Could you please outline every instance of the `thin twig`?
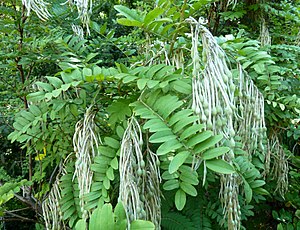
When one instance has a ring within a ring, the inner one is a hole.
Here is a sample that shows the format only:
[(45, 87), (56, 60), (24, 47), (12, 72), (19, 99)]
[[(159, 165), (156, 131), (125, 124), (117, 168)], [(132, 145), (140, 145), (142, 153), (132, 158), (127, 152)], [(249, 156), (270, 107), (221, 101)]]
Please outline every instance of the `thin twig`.
[(37, 222), (37, 220), (30, 219), (19, 215), (11, 212), (12, 211), (4, 211), (5, 214), (10, 215), (14, 217), (15, 217), (19, 218), (15, 220), (23, 221), (32, 222)]

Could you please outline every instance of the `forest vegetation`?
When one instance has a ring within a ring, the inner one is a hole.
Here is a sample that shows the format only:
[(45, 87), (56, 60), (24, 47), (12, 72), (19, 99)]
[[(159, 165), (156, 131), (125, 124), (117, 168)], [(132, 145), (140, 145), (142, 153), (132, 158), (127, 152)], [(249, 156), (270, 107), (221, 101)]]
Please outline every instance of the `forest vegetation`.
[(143, 0), (0, 0), (0, 229), (52, 229), (98, 230), (153, 229), (179, 230), (240, 229), (259, 229), (300, 230), (300, 0), (294, 0)]

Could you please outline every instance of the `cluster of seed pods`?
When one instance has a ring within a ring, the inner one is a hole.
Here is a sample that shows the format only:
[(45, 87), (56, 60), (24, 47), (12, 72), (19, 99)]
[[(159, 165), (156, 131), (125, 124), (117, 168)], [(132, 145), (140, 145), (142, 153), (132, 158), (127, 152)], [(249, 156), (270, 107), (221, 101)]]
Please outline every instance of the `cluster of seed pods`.
[[(216, 134), (223, 134), (224, 138), (224, 144), (231, 148), (229, 152), (221, 157), (231, 164), (234, 157), (235, 138), (236, 133), (234, 127), (234, 121), (236, 110), (235, 86), (233, 76), (227, 65), (225, 52), (220, 47), (211, 33), (202, 25), (206, 22), (202, 19), (196, 20), (190, 17), (188, 20), (191, 26), (192, 48), (191, 52), (192, 56), (193, 72), (192, 81), (193, 101), (192, 108), (199, 117), (201, 123), (206, 124), (206, 129), (211, 130)], [(238, 201), (239, 187), (237, 175), (233, 174), (228, 175), (221, 175), (221, 182), (220, 197), (222, 202), (224, 217), (226, 217), (229, 229), (240, 229), (240, 206)], [(202, 57), (205, 69), (201, 69), (200, 56), (198, 51), (199, 35), (201, 36), (203, 50)]]
[(60, 230), (61, 229), (65, 229), (64, 223), (63, 220), (63, 216), (59, 202), (61, 198), (61, 191), (59, 187), (59, 181), (58, 176), (56, 180), (57, 181), (55, 181), (47, 198), (43, 201), (42, 206), (43, 217), (45, 222), (45, 226), (47, 230), (54, 229)]
[(239, 190), (239, 179), (237, 175), (235, 174), (231, 174), (229, 175), (222, 175), (221, 178), (221, 182), (220, 197), (221, 201), (224, 205), (223, 208), (223, 212), (226, 217), (227, 215), (227, 221), (228, 229), (240, 229), (241, 221), (240, 223), (241, 213), (239, 202), (238, 200)]
[(24, 5), (27, 10), (27, 16), (31, 15), (30, 14), (30, 11), (33, 10), (41, 20), (45, 21), (46, 20), (50, 17), (51, 17), (50, 13), (48, 12), (47, 7), (50, 4), (42, 0), (22, 0), (22, 4)]
[(84, 38), (84, 32), (82, 27), (78, 25), (72, 24), (72, 29), (75, 35), (78, 36), (82, 41)]
[(121, 145), (119, 166), (120, 178), (119, 199), (124, 205), (127, 214), (128, 226), (130, 226), (130, 222), (139, 219), (150, 220), (159, 228), (161, 219), (160, 200), (160, 189), (159, 191), (160, 178), (159, 169), (157, 163), (158, 160), (156, 155), (147, 148), (146, 153), (147, 166), (145, 162), (142, 151), (143, 145), (143, 141), (141, 128), (137, 120), (133, 117), (131, 117), (128, 122), (128, 126), (124, 133)]
[(236, 102), (237, 106), (237, 110), (235, 122), (234, 126), (237, 134), (241, 140), (243, 150), (247, 153), (250, 161), (253, 155), (258, 155), (257, 152), (262, 153), (259, 155), (266, 155), (267, 148), (267, 142), (266, 129), (264, 113), (264, 100), (263, 96), (250, 78), (246, 74), (243, 70), (240, 64), (238, 64), (238, 76), (237, 81), (239, 85), (238, 90), (238, 94)]
[[(228, 67), (225, 52), (224, 52), (208, 29), (204, 27), (205, 21), (202, 19), (196, 20), (190, 17), (187, 21), (191, 24), (192, 50), (191, 50), (193, 69), (192, 83), (193, 99), (192, 110), (199, 115), (201, 123), (206, 124), (206, 129), (211, 130), (216, 134), (224, 134), (223, 144), (231, 148), (229, 152), (221, 157), (231, 164), (234, 158), (234, 151), (236, 143), (236, 138), (242, 145), (242, 149), (247, 152), (250, 161), (253, 155), (264, 156), (268, 150), (264, 114), (264, 100), (263, 96), (250, 78), (245, 72), (239, 63), (235, 74)], [(239, 229), (241, 216), (240, 207), (238, 200), (239, 188), (241, 181), (237, 174), (231, 174), (227, 175), (221, 175), (221, 185), (220, 196), (223, 206), (223, 212), (227, 219), (228, 229)], [(202, 57), (204, 68), (201, 69), (200, 55), (198, 51), (199, 35), (201, 35), (202, 45)]]
[(278, 139), (278, 137), (276, 134), (271, 138), (270, 142), (270, 146), (271, 156), (273, 159), (273, 164), (270, 175), (272, 175), (273, 179), (277, 180), (275, 192), (278, 191), (278, 192), (283, 198), (285, 194), (288, 190), (288, 176), (289, 170), (288, 163), (288, 159), (285, 152)]
[(262, 17), (260, 29), (260, 38), (261, 46), (271, 45), (271, 39), (268, 28), (266, 21), (263, 17)]
[(89, 214), (85, 207), (86, 202), (84, 199), (84, 195), (89, 193), (92, 184), (93, 172), (91, 169), (91, 165), (94, 157), (98, 154), (98, 147), (100, 143), (101, 145), (101, 140), (97, 133), (96, 129), (96, 125), (94, 120), (96, 113), (92, 111), (92, 107), (89, 107), (85, 113), (83, 121), (79, 121), (76, 125), (75, 130), (73, 137), (73, 143), (75, 155), (76, 156), (75, 169), (73, 180), (76, 177), (78, 181), (80, 206), (82, 214), (82, 219), (86, 220), (88, 218)]

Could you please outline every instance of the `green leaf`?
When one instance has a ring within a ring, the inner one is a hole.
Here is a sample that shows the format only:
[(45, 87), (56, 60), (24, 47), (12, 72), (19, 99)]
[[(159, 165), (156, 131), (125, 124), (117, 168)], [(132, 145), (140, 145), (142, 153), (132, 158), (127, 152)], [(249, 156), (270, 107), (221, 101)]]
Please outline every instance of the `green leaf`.
[(99, 227), (100, 222), (101, 221), (99, 221), (101, 217), (100, 214), (101, 210), (101, 206), (98, 206), (98, 208), (94, 210), (90, 218), (89, 226), (89, 230), (97, 230), (98, 225)]
[(149, 138), (149, 142), (152, 143), (161, 143), (169, 141), (176, 139), (176, 136), (169, 130), (165, 130), (167, 131), (160, 131), (155, 133)]
[(163, 79), (164, 76), (167, 76), (165, 75), (171, 72), (174, 72), (174, 67), (172, 66), (167, 66), (164, 64), (158, 64), (158, 65), (151, 67), (151, 68), (147, 73), (147, 77), (148, 75), (151, 79), (154, 75), (155, 79)]
[(148, 13), (145, 17), (144, 22), (146, 26), (150, 23), (156, 18), (160, 15), (164, 13), (164, 9), (158, 8), (156, 8), (154, 9)]
[[(300, 209), (296, 210), (295, 215), (299, 220), (300, 218), (300, 210), (298, 210)], [(299, 221), (298, 223), (300, 223)]]
[(36, 92), (28, 94), (26, 98), (31, 101), (33, 102), (37, 102), (44, 99), (45, 97), (45, 92), (41, 91), (37, 91), (39, 92)]
[(74, 200), (71, 200), (65, 203), (61, 206), (61, 210), (64, 212), (68, 210), (70, 207), (74, 205)]
[(114, 159), (110, 162), (110, 166), (115, 170), (119, 169), (118, 168), (118, 161), (116, 156), (115, 158), (112, 158)]
[(120, 145), (120, 142), (116, 140), (113, 138), (109, 137), (105, 137), (104, 140), (105, 144), (106, 144), (111, 147), (115, 149), (119, 149)]
[(185, 161), (186, 160), (190, 153), (188, 151), (185, 151), (178, 153), (171, 161), (169, 165), (169, 173), (171, 174), (177, 171), (179, 168)]
[(204, 152), (202, 156), (203, 159), (206, 160), (212, 159), (222, 155), (228, 152), (231, 149), (228, 147), (218, 147), (216, 148), (210, 149)]
[(174, 179), (166, 181), (163, 185), (163, 189), (169, 191), (167, 190), (172, 190), (178, 188), (179, 188), (179, 181), (177, 179)]
[(174, 126), (173, 129), (175, 133), (180, 132), (178, 131), (184, 130), (184, 128), (188, 125), (189, 125), (194, 122), (198, 120), (198, 117), (194, 116), (190, 116), (188, 117), (184, 117), (177, 122)]
[(192, 196), (197, 196), (197, 191), (194, 186), (190, 184), (185, 182), (181, 182), (180, 184), (180, 188), (186, 193)]
[(133, 81), (137, 79), (137, 77), (135, 76), (129, 75), (123, 78), (123, 83), (127, 84), (128, 83)]
[[(143, 73), (143, 76), (144, 74), (146, 78), (151, 79), (156, 79), (161, 80), (161, 77), (165, 74), (166, 74), (166, 70), (163, 74), (163, 75), (159, 74), (160, 72), (160, 70), (162, 70), (166, 68), (166, 65), (164, 64), (156, 64), (158, 65), (154, 65), (149, 68), (145, 69), (147, 70), (146, 73)], [(172, 71), (174, 67), (171, 67)]]
[(282, 223), (281, 223), (277, 225), (277, 230), (284, 230)]
[(98, 149), (98, 151), (101, 155), (106, 156), (110, 158), (111, 158), (115, 157), (116, 153), (116, 150), (111, 148), (107, 146), (99, 146)]
[(155, 80), (148, 80), (147, 82), (147, 86), (151, 89), (158, 85), (159, 83), (159, 81)]
[(113, 229), (114, 225), (114, 216), (112, 210), (112, 205), (110, 204), (104, 204), (102, 208), (101, 207), (100, 215), (99, 215), (95, 226), (94, 227), (95, 230), (102, 230)]
[(60, 111), (67, 103), (66, 101), (60, 100), (58, 99), (56, 99), (52, 101), (53, 103), (53, 111), (56, 112)]
[(246, 180), (243, 180), (244, 184), (244, 189), (246, 201), (248, 203), (250, 203), (252, 199), (252, 190), (250, 186)]
[(170, 118), (169, 123), (171, 126), (178, 122), (180, 120), (184, 117), (188, 117), (189, 115), (193, 114), (193, 111), (190, 109), (185, 109), (183, 110), (182, 110), (178, 112), (177, 112)]
[[(71, 83), (69, 83), (61, 85), (61, 90), (65, 92), (66, 91), (71, 87)], [(55, 95), (54, 93), (53, 95)], [(59, 92), (59, 91), (58, 90), (58, 92)]]
[(75, 226), (75, 230), (86, 230), (86, 224), (85, 220), (82, 219), (78, 221)]
[(177, 92), (185, 94), (190, 95), (192, 93), (192, 89), (190, 79), (188, 82), (185, 80), (178, 80), (176, 81), (172, 84), (172, 85), (176, 91), (179, 91)]
[(199, 183), (198, 176), (197, 172), (190, 167), (185, 165), (182, 165), (179, 169), (180, 173), (181, 172), (179, 177), (181, 181), (183, 181), (193, 185), (198, 185)]
[(112, 166), (111, 168), (110, 166), (106, 172), (106, 175), (109, 180), (113, 181), (114, 179), (114, 174)]
[(170, 128), (166, 126), (166, 125), (161, 119), (157, 118), (155, 119), (151, 119), (146, 122), (143, 127), (145, 128), (143, 129), (149, 129), (150, 132), (156, 132), (161, 131), (170, 130)]
[(40, 109), (35, 105), (31, 105), (29, 108), (30, 112), (36, 117), (40, 116), (42, 113)]
[(205, 126), (202, 124), (197, 124), (192, 126), (191, 126), (184, 130), (180, 136), (180, 139), (183, 140), (197, 133), (198, 132), (200, 132)]
[(183, 209), (186, 203), (186, 193), (181, 189), (177, 190), (177, 191), (175, 195), (175, 205), (176, 207), (179, 211)]
[(30, 122), (30, 121), (26, 119), (23, 117), (18, 117), (14, 120), (23, 126), (25, 126), (31, 123)]
[(142, 22), (142, 16), (138, 15), (138, 13), (134, 10), (130, 9), (125, 6), (121, 5), (115, 5), (114, 7), (119, 13), (127, 18), (127, 19)]
[(67, 211), (63, 212), (63, 219), (66, 220), (69, 218), (70, 218), (70, 215), (71, 217), (73, 213), (77, 211), (76, 210), (74, 206), (71, 206)]
[(212, 147), (216, 144), (223, 139), (223, 135), (215, 135), (217, 136), (213, 136), (202, 142), (201, 144), (197, 145), (194, 149), (196, 153), (201, 153), (203, 151)]
[(140, 22), (136, 20), (132, 20), (125, 18), (119, 18), (121, 19), (117, 19), (117, 22), (122, 25), (127, 26), (131, 26), (142, 27), (143, 24)]
[(157, 114), (156, 116), (152, 111), (147, 108), (140, 102), (137, 102), (130, 104), (135, 107), (134, 108), (136, 115), (143, 117), (141, 118), (150, 119), (157, 118)]
[(262, 186), (265, 185), (265, 181), (263, 180), (257, 180), (250, 182), (250, 186), (253, 190), (253, 188), (257, 188)]
[(117, 126), (116, 128), (116, 132), (119, 138), (122, 139), (123, 135), (125, 131), (123, 127), (121, 126)]
[(267, 190), (260, 187), (256, 188), (254, 188), (253, 191), (258, 194), (265, 195), (270, 195), (270, 194)]
[(146, 85), (149, 80), (149, 79), (142, 78), (137, 81), (137, 85), (140, 90), (143, 90), (144, 89)]
[(182, 147), (182, 145), (177, 139), (173, 139), (173, 140), (168, 141), (164, 143), (161, 145), (160, 146), (157, 150), (157, 155), (164, 155), (171, 152), (176, 151), (174, 150), (178, 149)]
[(59, 78), (55, 77), (50, 77), (46, 76), (46, 77), (51, 84), (56, 88), (60, 88), (63, 83)]
[(116, 217), (116, 221), (119, 222), (117, 221), (121, 221), (125, 219), (126, 219), (126, 213), (123, 205), (122, 202), (118, 202), (114, 210), (114, 213)]
[(187, 140), (187, 145), (188, 147), (192, 147), (206, 140), (213, 135), (213, 132), (209, 130), (205, 131), (204, 131), (200, 133), (199, 133), (191, 138), (188, 142)]
[(113, 102), (113, 103), (108, 106), (107, 110), (109, 113), (109, 122), (114, 128), (115, 123), (118, 121), (124, 121), (126, 117), (131, 115), (131, 110), (129, 106), (130, 101), (125, 99), (118, 99), (118, 100)]
[[(61, 88), (57, 89), (56, 89), (51, 92), (52, 93), (48, 93), (45, 95), (48, 99), (52, 99), (50, 98), (54, 97), (56, 98), (57, 97), (62, 93), (63, 89)], [(49, 95), (49, 96), (46, 95), (50, 94)]]
[(162, 175), (162, 179), (167, 180), (175, 179), (179, 177), (178, 174), (178, 173), (171, 174), (167, 171), (164, 171)]
[(54, 89), (50, 84), (42, 82), (36, 82), (36, 85), (40, 87), (45, 91), (50, 92), (54, 90)]
[(130, 230), (153, 230), (155, 229), (155, 225), (152, 222), (144, 220), (135, 220), (131, 222), (130, 226)]
[(235, 172), (234, 168), (228, 163), (225, 161), (221, 159), (215, 159), (213, 160), (209, 160), (205, 161), (206, 167), (213, 171), (218, 172), (216, 173), (226, 174), (230, 174)]
[(35, 116), (31, 113), (29, 111), (23, 110), (21, 113), (22, 116), (28, 120), (34, 120), (35, 118)]
[(76, 117), (79, 115), (78, 109), (77, 105), (73, 104), (70, 104), (69, 107), (71, 113)]
[[(183, 102), (179, 100), (178, 99), (176, 96), (167, 95), (163, 97), (162, 97), (158, 100), (154, 106), (155, 109), (160, 110), (160, 112), (161, 116), (165, 119), (167, 119), (169, 115), (181, 106), (182, 106)], [(174, 131), (176, 132), (175, 129)]]
[(26, 141), (31, 139), (32, 137), (28, 135), (24, 134), (26, 135), (22, 135), (19, 137), (17, 139), (18, 142), (22, 143)]

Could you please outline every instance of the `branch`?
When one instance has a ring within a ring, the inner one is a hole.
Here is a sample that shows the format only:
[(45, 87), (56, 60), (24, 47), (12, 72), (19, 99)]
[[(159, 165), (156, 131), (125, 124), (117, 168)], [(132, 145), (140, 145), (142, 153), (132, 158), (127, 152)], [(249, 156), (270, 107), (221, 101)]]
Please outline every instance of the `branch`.
[(49, 182), (50, 188), (52, 185), (55, 181), (57, 176), (61, 171), (61, 167), (62, 161), (60, 161), (60, 163), (56, 165), (56, 166), (53, 171), (50, 177)]
[(35, 210), (37, 213), (42, 215), (42, 208), (40, 204), (34, 200), (31, 196), (25, 197), (21, 196), (17, 194), (14, 194), (14, 196), (22, 202), (26, 204), (30, 207), (31, 207), (31, 209)]
[(28, 80), (31, 74), (34, 67), (34, 63), (30, 65), (29, 68), (26, 78), (26, 80)]
[(16, 210), (7, 211), (7, 212), (11, 212), (10, 213), (22, 211), (30, 209), (29, 207), (25, 207), (27, 208), (16, 209)]
[(21, 221), (24, 222), (22, 221), (31, 222), (37, 222), (36, 220), (30, 219), (19, 215), (11, 212), (12, 211), (4, 211), (4, 213), (10, 215), (14, 217), (18, 217), (16, 218), (7, 218), (9, 219), (4, 218), (4, 221), (17, 220)]
[(30, 219), (28, 219), (24, 218), (26, 219), (22, 218), (24, 219), (16, 218), (4, 218), (2, 217), (1, 221), (4, 222), (20, 221), (25, 222), (37, 222), (37, 221)]

